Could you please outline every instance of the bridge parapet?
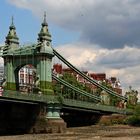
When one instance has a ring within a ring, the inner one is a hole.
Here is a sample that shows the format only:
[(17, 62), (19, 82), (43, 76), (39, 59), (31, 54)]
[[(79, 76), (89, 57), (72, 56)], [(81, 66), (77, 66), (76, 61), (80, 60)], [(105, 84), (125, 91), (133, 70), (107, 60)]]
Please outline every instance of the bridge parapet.
[(26, 93), (24, 93), (17, 91), (5, 90), (0, 98), (0, 100), (5, 99), (8, 101), (8, 100), (11, 101), (9, 100), (21, 101), (19, 102), (25, 101), (29, 103), (35, 102), (36, 103), (46, 103), (44, 104), (53, 103), (58, 103), (56, 104), (60, 103), (59, 98), (60, 97), (52, 95), (49, 95), (45, 94), (47, 95), (41, 94), (42, 95), (38, 94), (28, 93), (30, 94)]
[(98, 104), (93, 103), (84, 101), (80, 101), (69, 99), (62, 99), (62, 103), (64, 108), (68, 108), (75, 109), (79, 110), (80, 109), (84, 111), (93, 112), (95, 112), (101, 114), (110, 114), (115, 113), (122, 114), (126, 114), (128, 115), (133, 114), (133, 110), (131, 109), (122, 109), (112, 106), (110, 106)]
[(59, 110), (64, 107), (64, 108), (67, 107), (81, 109), (88, 111), (95, 112), (93, 111), (97, 112), (96, 111), (100, 113), (104, 112), (109, 113), (129, 114), (133, 114), (133, 110), (131, 109), (121, 109), (117, 107), (105, 105), (99, 104), (99, 103), (97, 104), (93, 102), (83, 101), (71, 99), (66, 99), (61, 96), (44, 95), (30, 94), (23, 94), (19, 92), (15, 91), (4, 91), (3, 95), (0, 98), (0, 100), (14, 101), (17, 102), (25, 102), (30, 104), (35, 103), (42, 103), (49, 104), (49, 107), (55, 106), (55, 108), (59, 107)]

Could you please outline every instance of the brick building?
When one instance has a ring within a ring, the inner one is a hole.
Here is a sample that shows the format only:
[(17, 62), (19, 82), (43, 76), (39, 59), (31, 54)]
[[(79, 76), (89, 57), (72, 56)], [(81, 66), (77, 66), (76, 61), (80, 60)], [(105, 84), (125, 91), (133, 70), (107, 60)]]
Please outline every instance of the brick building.
[[(119, 79), (118, 81), (116, 77), (112, 77), (108, 79), (106, 78), (106, 74), (104, 73), (90, 73), (87, 71), (81, 71), (85, 74), (91, 78), (91, 79), (96, 80), (96, 82), (100, 83), (101, 82), (107, 82), (107, 84), (110, 84), (112, 86), (113, 90), (119, 94), (122, 94), (122, 91), (120, 82)], [(77, 81), (83, 84), (86, 84), (86, 86), (90, 87), (93, 92), (96, 91), (97, 87), (86, 80), (70, 68), (62, 68), (62, 65), (60, 64), (54, 64), (53, 67), (53, 71), (57, 74), (61, 74), (66, 73), (64, 72), (69, 73), (76, 77)]]
[(35, 74), (34, 76), (35, 68), (31, 65), (28, 65), (24, 66), (24, 67), (20, 69), (19, 74), (19, 81), (20, 85), (33, 85), (34, 83), (35, 78), (34, 80), (34, 78)]

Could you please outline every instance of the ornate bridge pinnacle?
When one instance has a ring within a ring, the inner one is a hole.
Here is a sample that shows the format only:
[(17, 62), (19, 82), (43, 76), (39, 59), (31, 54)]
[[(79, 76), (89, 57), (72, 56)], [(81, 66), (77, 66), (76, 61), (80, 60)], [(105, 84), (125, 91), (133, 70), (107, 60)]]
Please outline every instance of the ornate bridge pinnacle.
[(12, 16), (11, 19), (11, 23), (10, 27), (11, 29), (15, 29), (14, 22), (14, 16)]
[(12, 16), (11, 20), (12, 20), (11, 24), (13, 27), (14, 23), (14, 17)]
[(44, 13), (44, 24), (47, 24), (46, 19), (46, 10)]
[(11, 24), (9, 28), (10, 28), (10, 30), (14, 29), (15, 31), (16, 27), (14, 25), (14, 17), (12, 15), (11, 20)]

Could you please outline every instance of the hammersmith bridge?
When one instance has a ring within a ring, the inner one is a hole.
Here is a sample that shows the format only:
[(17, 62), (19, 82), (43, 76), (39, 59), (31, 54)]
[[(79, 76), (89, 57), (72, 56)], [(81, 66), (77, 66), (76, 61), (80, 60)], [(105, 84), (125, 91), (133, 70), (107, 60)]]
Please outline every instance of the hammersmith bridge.
[[(1, 105), (0, 114), (0, 128), (0, 132), (8, 132), (12, 130), (18, 131), (39, 133), (42, 132), (62, 132), (69, 126), (80, 123), (94, 124), (102, 115), (117, 113), (118, 114), (132, 114), (134, 111), (126, 108), (119, 108), (115, 106), (111, 105), (106, 105), (101, 103), (101, 97), (87, 91), (79, 88), (71, 84), (66, 81), (61, 77), (56, 76), (52, 71), (52, 59), (56, 57), (74, 71), (90, 83), (94, 85), (112, 97), (118, 100), (123, 101), (127, 101), (127, 98), (123, 96), (118, 94), (109, 88), (103, 85), (92, 79), (86, 75), (70, 63), (62, 56), (52, 47), (52, 42), (51, 35), (48, 29), (48, 24), (46, 21), (46, 14), (44, 14), (44, 19), (41, 25), (41, 29), (38, 35), (37, 42), (31, 45), (24, 46), (20, 47), (19, 43), (19, 39), (16, 33), (16, 28), (12, 18), (12, 22), (9, 28), (9, 32), (6, 38), (5, 45), (1, 47), (1, 56), (4, 60), (4, 79), (2, 84), (3, 90), (2, 96), (0, 96), (0, 107)], [(35, 70), (34, 81), (34, 85), (32, 85), (30, 91), (22, 92), (20, 89), (20, 84), (19, 73), (20, 69), (27, 65), (32, 65)], [(67, 89), (67, 93), (61, 91), (62, 86)]]

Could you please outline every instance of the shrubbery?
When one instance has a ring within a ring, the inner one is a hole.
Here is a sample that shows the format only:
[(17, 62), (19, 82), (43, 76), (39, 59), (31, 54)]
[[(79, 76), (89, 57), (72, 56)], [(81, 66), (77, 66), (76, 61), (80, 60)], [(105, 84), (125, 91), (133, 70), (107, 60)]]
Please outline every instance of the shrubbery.
[(128, 117), (126, 121), (127, 124), (135, 126), (140, 126), (140, 105), (136, 105), (136, 107), (135, 107), (133, 116)]

